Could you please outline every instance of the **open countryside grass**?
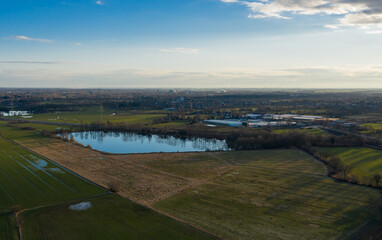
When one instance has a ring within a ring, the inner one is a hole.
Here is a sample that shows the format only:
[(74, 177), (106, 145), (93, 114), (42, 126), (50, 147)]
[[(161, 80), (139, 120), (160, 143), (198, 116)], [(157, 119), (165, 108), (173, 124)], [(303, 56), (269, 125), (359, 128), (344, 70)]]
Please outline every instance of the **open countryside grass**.
[[(108, 121), (116, 123), (116, 122), (137, 123), (143, 124), (150, 123), (157, 118), (166, 116), (166, 114), (160, 112), (156, 113), (134, 112), (136, 111), (126, 112), (115, 112), (111, 110), (105, 109), (101, 115), (99, 108), (89, 108), (82, 111), (66, 112), (50, 113), (36, 114), (32, 115), (33, 117), (28, 119), (28, 120), (54, 122), (60, 122), (80, 124), (85, 124), (93, 122), (98, 122), (102, 120), (103, 123)], [(23, 117), (16, 117), (21, 119)]]
[[(106, 194), (105, 190), (80, 178), (51, 162), (3, 138), (0, 138), (0, 189), (1, 194), (0, 209), (10, 212), (13, 206), (20, 206), (26, 210), (19, 214), (19, 219), (22, 227), (23, 239), (141, 239), (213, 239), (210, 235), (178, 222), (116, 195)], [(57, 140), (44, 137), (29, 130), (22, 130), (18, 128), (1, 126), (1, 133), (19, 142), (32, 141), (40, 145), (48, 144)], [(13, 215), (6, 213), (0, 215), (0, 239), (10, 240), (17, 239), (17, 233)], [(83, 202), (90, 201), (93, 207), (85, 211), (74, 211), (68, 209), (69, 205)], [(53, 148), (52, 152), (63, 153), (57, 149)]]
[(255, 166), (259, 168), (269, 168), (281, 171), (308, 173), (322, 175), (326, 175), (327, 171), (326, 166), (309, 155), (299, 150), (295, 149), (277, 149), (273, 150), (249, 151), (219, 153), (220, 158), (235, 164)]
[(76, 199), (103, 193), (106, 191), (78, 177), (57, 165), (3, 138), (0, 138), (0, 192), (2, 197), (0, 201), (0, 209), (6, 210), (10, 210), (12, 206), (19, 205), (24, 208), (28, 208), (65, 201), (65, 200)]
[(349, 173), (352, 175), (357, 176), (361, 178), (365, 176), (370, 178), (376, 174), (382, 175), (382, 151), (374, 149), (361, 147), (356, 148), (316, 148), (318, 151), (331, 153), (329, 154), (333, 155), (338, 156), (344, 163), (353, 167), (352, 171)]
[(380, 123), (364, 123), (366, 124), (361, 124), (361, 127), (364, 127), (372, 129), (374, 131), (378, 131), (382, 130), (382, 124)]
[(5, 240), (14, 240), (18, 239), (18, 235), (15, 221), (14, 216), (13, 214), (9, 213), (0, 213), (0, 239)]
[[(157, 154), (112, 155), (103, 155), (98, 152), (72, 145), (72, 151), (79, 153), (71, 159), (64, 157), (68, 148), (60, 141), (51, 142), (47, 141), (42, 145), (37, 142), (21, 140), (38, 152), (44, 154), (100, 184), (117, 183), (121, 190), (121, 194), (142, 203), (147, 204), (161, 211), (226, 239), (331, 239), (346, 238), (369, 220), (375, 218), (378, 213), (376, 206), (382, 196), (376, 190), (334, 181), (330, 178), (323, 176), (327, 173), (325, 167), (306, 153), (294, 149), (256, 151), (205, 153)], [(57, 153), (49, 149), (61, 149)]]
[(66, 126), (54, 125), (49, 124), (33, 123), (28, 123), (24, 122), (26, 123), (14, 123), (10, 124), (13, 125), (18, 128), (22, 128), (24, 129), (28, 128), (35, 129), (38, 131), (44, 131), (42, 130), (53, 131), (51, 132), (61, 129), (68, 129), (70, 128)]
[(293, 132), (309, 134), (314, 136), (318, 136), (327, 134), (326, 132), (320, 129), (316, 128), (306, 128), (302, 129), (277, 129), (272, 131), (275, 133), (279, 133), (277, 134), (285, 133), (283, 134), (289, 133), (293, 133)]
[(91, 202), (91, 208), (83, 211), (75, 211), (68, 209), (71, 204), (63, 204), (59, 206), (43, 208), (22, 213), (20, 217), (22, 226), (23, 239), (28, 240), (50, 239), (55, 240), (82, 240), (87, 239), (98, 240), (111, 239), (115, 240), (136, 239), (148, 240), (155, 239), (181, 239), (190, 240), (195, 239), (202, 240), (214, 238), (193, 228), (157, 213), (149, 209), (134, 203), (115, 195), (110, 195), (99, 198), (87, 200)]
[(154, 207), (169, 214), (214, 233), (226, 239), (337, 239), (341, 237), (347, 237), (350, 232), (370, 219), (375, 213), (375, 209), (371, 207), (380, 197), (380, 193), (374, 190), (342, 183), (338, 183), (331, 179), (313, 174), (300, 173), (286, 174), (282, 171), (252, 167), (237, 167), (230, 172), (216, 178), (210, 183), (193, 188), (155, 204)]

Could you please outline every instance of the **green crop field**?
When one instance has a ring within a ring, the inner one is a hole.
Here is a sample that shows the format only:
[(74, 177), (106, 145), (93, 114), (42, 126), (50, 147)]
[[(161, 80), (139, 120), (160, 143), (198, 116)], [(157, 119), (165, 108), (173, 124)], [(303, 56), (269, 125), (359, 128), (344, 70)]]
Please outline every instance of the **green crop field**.
[[(10, 141), (4, 137), (0, 137), (0, 239), (9, 240), (19, 239), (13, 209), (22, 209), (18, 217), (22, 232), (23, 239), (118, 239), (214, 239), (210, 235), (144, 207), (116, 195), (110, 194), (104, 189), (93, 184), (72, 173), (47, 159), (36, 154)], [(25, 130), (15, 127), (8, 127), (1, 125), (0, 129), (1, 135), (17, 140), (26, 141), (30, 140), (43, 142), (50, 140), (31, 130)], [(89, 201), (93, 206), (87, 210), (81, 211), (69, 209), (69, 206)]]
[[(269, 150), (263, 151), (218, 153), (218, 158), (233, 163), (233, 169), (207, 182), (154, 204), (154, 207), (175, 217), (216, 234), (224, 239), (345, 239), (351, 235), (352, 231), (378, 216), (377, 208), (381, 197), (380, 193), (376, 190), (344, 183), (340, 183), (324, 175), (326, 171), (323, 165), (304, 153), (297, 150)], [(187, 169), (187, 163), (182, 166)], [(163, 171), (167, 169), (160, 166)], [(166, 171), (171, 171), (171, 167)], [(182, 170), (182, 174), (186, 171)]]
[(366, 124), (361, 124), (361, 127), (364, 127), (372, 129), (374, 131), (378, 131), (382, 130), (382, 124), (380, 123), (364, 123)]
[(273, 130), (273, 132), (278, 134), (283, 133), (294, 133), (292, 132), (303, 133), (318, 136), (327, 134), (326, 132), (320, 129), (316, 128), (306, 128), (302, 129), (277, 129)]
[(15, 219), (13, 215), (14, 214), (6, 213), (0, 213), (0, 239), (5, 240), (14, 240), (18, 239), (18, 235), (16, 227)]
[[(133, 112), (135, 111), (127, 112), (115, 112), (106, 108), (102, 114), (101, 114), (98, 108), (89, 108), (81, 111), (52, 113), (36, 114), (32, 115), (32, 118), (28, 118), (27, 120), (39, 121), (43, 121), (55, 123), (65, 122), (66, 123), (85, 124), (93, 122), (100, 122), (98, 121), (106, 122), (108, 121), (116, 123), (116, 122), (137, 123), (143, 124), (150, 123), (157, 118), (166, 116), (165, 111), (158, 111), (157, 113), (147, 112)], [(20, 115), (19, 117), (11, 117), (16, 118), (23, 119)]]
[(367, 177), (371, 177), (376, 174), (382, 175), (382, 151), (369, 148), (360, 147), (352, 148), (348, 148), (316, 148), (318, 151), (331, 153), (329, 154), (333, 155), (338, 156), (344, 163), (349, 165), (353, 167), (353, 168), (350, 174), (360, 177), (366, 176)]
[(84, 211), (74, 211), (69, 209), (70, 204), (63, 204), (59, 206), (34, 210), (23, 213), (20, 217), (23, 226), (23, 239), (28, 240), (50, 239), (59, 240), (80, 240), (87, 239), (98, 240), (111, 239), (115, 240), (136, 239), (148, 240), (153, 239), (179, 239), (190, 240), (195, 239), (202, 240), (214, 238), (206, 234), (172, 219), (157, 213), (145, 207), (141, 206), (115, 195), (110, 195), (95, 199), (90, 199), (91, 207)]
[(99, 194), (106, 191), (87, 182), (48, 160), (37, 155), (3, 138), (0, 138), (0, 192), (2, 197), (0, 201), (0, 209), (8, 210), (15, 205), (20, 205), (24, 208), (28, 208), (60, 202), (72, 199), (76, 199)]

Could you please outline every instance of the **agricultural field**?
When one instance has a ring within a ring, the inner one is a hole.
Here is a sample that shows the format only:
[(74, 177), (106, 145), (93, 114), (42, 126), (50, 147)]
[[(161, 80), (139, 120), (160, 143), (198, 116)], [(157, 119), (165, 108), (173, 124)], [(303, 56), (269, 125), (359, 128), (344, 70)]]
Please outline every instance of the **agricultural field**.
[[(361, 229), (369, 227), (369, 223), (373, 221), (374, 227), (380, 225), (379, 209), (381, 202), (381, 195), (378, 190), (336, 181), (328, 177), (326, 167), (309, 155), (296, 149), (265, 150), (260, 151), (152, 154), (114, 155), (104, 154), (75, 145), (69, 145), (58, 140), (47, 141), (19, 139), (19, 141), (35, 151), (48, 157), (83, 176), (104, 186), (112, 185), (117, 186), (119, 194), (204, 230), (224, 239), (346, 239), (356, 233)], [(77, 153), (68, 158), (68, 151)], [(26, 222), (29, 216), (25, 215)]]
[(338, 183), (331, 179), (314, 174), (298, 173), (288, 173), (284, 171), (254, 167), (235, 167), (232, 171), (215, 178), (208, 183), (195, 187), (162, 201), (155, 203), (154, 207), (169, 214), (214, 233), (225, 239), (336, 239), (349, 237), (353, 230), (375, 216), (375, 211), (373, 207), (374, 201), (379, 201), (380, 195), (377, 191), (343, 183)]
[(206, 240), (216, 239), (214, 237), (160, 214), (113, 194), (89, 200), (91, 207), (83, 211), (75, 211), (68, 209), (73, 203), (68, 203), (57, 206), (28, 211), (20, 215), (20, 220), (22, 227), (23, 239), (28, 240), (53, 239), (56, 240), (79, 240), (88, 239), (97, 240), (112, 239), (116, 240), (135, 239), (149, 240), (154, 239), (178, 239), (191, 240), (195, 239)]
[(19, 205), (23, 208), (28, 208), (52, 204), (73, 199), (77, 199), (100, 194), (105, 193), (104, 189), (88, 183), (88, 182), (74, 175), (68, 171), (44, 158), (29, 151), (3, 138), (0, 138), (0, 190), (1, 194), (0, 209), (5, 210), (10, 210), (12, 206)]
[(318, 136), (327, 134), (326, 132), (318, 128), (305, 128), (303, 129), (276, 129), (271, 132), (273, 132), (279, 134), (285, 134), (293, 132), (309, 134), (314, 136)]
[[(136, 123), (145, 124), (151, 123), (154, 119), (167, 116), (165, 111), (150, 112), (140, 111), (121, 112), (117, 112), (107, 109), (106, 109), (101, 113), (99, 108), (93, 108), (85, 109), (81, 111), (67, 112), (47, 113), (30, 115), (33, 117), (26, 120), (50, 122), (55, 123), (65, 122), (63, 123), (86, 124), (96, 122), (105, 122), (109, 121), (114, 123), (123, 122), (130, 124)], [(16, 117), (10, 117), (13, 118), (24, 119), (20, 116)]]
[(331, 155), (338, 156), (345, 164), (349, 165), (353, 168), (349, 174), (359, 177), (360, 179), (365, 176), (370, 178), (376, 174), (382, 175), (382, 151), (364, 147), (348, 148), (344, 148), (315, 148), (320, 152), (326, 152)]
[(360, 125), (362, 126), (360, 127), (364, 127), (370, 129), (372, 131), (381, 131), (382, 129), (382, 124), (380, 123), (365, 123)]
[[(211, 235), (179, 222), (117, 195), (111, 194), (103, 188), (92, 183), (73, 173), (42, 156), (30, 151), (3, 137), (0, 138), (0, 239), (9, 240), (18, 239), (17, 226), (14, 212), (18, 212), (18, 220), (22, 233), (23, 239), (103, 239), (107, 236), (117, 239), (215, 239)], [(40, 144), (47, 144), (53, 140), (34, 133), (32, 130), (22, 130), (18, 128), (1, 126), (0, 131), (3, 136), (11, 137), (18, 142), (31, 141)], [(90, 209), (69, 209), (73, 206), (85, 203), (90, 203)]]
[(18, 236), (14, 214), (10, 213), (0, 213), (0, 239), (9, 240), (17, 240), (18, 238)]

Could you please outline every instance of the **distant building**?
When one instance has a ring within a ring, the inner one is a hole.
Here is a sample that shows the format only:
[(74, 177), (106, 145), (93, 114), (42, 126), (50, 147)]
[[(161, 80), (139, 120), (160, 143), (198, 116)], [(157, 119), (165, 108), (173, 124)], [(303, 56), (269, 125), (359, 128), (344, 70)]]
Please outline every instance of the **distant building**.
[(261, 119), (262, 117), (262, 115), (260, 114), (247, 114), (246, 117), (250, 119)]
[(238, 120), (230, 119), (232, 120), (205, 120), (204, 122), (210, 125), (214, 125), (219, 126), (217, 125), (223, 126), (238, 127), (242, 127), (244, 123)]

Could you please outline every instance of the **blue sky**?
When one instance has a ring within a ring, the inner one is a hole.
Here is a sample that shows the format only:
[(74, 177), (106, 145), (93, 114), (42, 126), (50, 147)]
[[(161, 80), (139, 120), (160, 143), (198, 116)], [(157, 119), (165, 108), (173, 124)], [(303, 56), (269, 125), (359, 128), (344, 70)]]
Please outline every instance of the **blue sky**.
[(230, 87), (273, 88), (382, 88), (382, 3), (377, 0), (268, 0), (251, 1), (231, 0), (113, 0), (68, 0), (64, 1), (44, 0), (0, 1), (0, 87), (66, 87), (77, 88), (98, 87), (117, 88), (166, 87), (226, 88)]

